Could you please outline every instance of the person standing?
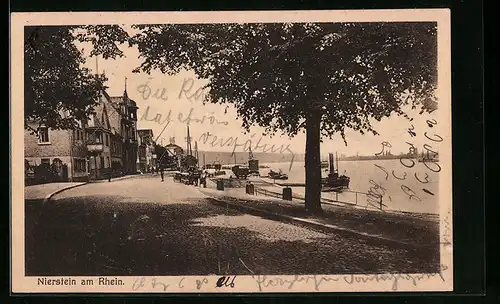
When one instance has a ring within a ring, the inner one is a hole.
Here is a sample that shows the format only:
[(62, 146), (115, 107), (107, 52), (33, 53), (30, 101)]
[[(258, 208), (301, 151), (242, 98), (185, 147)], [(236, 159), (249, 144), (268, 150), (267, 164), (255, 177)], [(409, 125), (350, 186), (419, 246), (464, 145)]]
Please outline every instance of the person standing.
[(200, 182), (200, 186), (203, 186), (203, 188), (206, 188), (206, 183), (207, 173), (205, 169), (201, 174)]
[(164, 170), (162, 166), (160, 169), (161, 181), (164, 182)]

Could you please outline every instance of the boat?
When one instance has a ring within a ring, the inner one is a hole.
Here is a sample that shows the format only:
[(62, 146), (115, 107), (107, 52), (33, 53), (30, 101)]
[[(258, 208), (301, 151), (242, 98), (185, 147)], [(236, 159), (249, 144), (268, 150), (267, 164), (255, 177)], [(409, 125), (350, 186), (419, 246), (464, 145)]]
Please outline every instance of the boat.
[(338, 170), (338, 160), (337, 163), (337, 170), (335, 167), (333, 154), (331, 152), (329, 155), (329, 167), (330, 171), (327, 177), (322, 178), (322, 191), (335, 191), (339, 192), (345, 189), (349, 188), (350, 179), (346, 174), (339, 175)]
[(232, 171), (236, 177), (236, 178), (241, 179), (246, 179), (248, 176), (250, 172), (249, 168), (245, 166), (236, 165), (232, 167)]
[(260, 176), (259, 167), (259, 160), (255, 158), (251, 150), (251, 148), (249, 148), (249, 156), (248, 163), (249, 175), (258, 176)]
[(282, 170), (280, 170), (277, 172), (270, 170), (269, 174), (268, 172), (268, 177), (272, 179), (285, 180), (289, 179), (288, 178), (288, 175), (283, 173)]

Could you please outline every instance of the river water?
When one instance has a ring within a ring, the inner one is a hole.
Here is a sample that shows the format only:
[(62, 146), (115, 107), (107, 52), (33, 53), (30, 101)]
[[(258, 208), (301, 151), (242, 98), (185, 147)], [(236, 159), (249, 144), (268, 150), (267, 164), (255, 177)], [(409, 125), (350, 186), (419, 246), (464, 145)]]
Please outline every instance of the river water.
[[(350, 177), (349, 191), (354, 191), (366, 193), (376, 193), (381, 194), (385, 210), (439, 214), (438, 200), (439, 174), (432, 171), (438, 171), (437, 165), (430, 163), (428, 169), (424, 163), (415, 161), (412, 167), (412, 160), (397, 160), (338, 161), (338, 169), (340, 174), (345, 174)], [(305, 166), (304, 162), (294, 162), (290, 168), (290, 163), (266, 163), (270, 168), (260, 168), (261, 175), (267, 175), (270, 169), (276, 170), (280, 169), (290, 177), (286, 182), (297, 183), (305, 183)], [(371, 200), (369, 195), (358, 193), (357, 198), (359, 206), (378, 207), (373, 195)], [(338, 195), (339, 200), (350, 202), (356, 202), (356, 193), (346, 192)], [(303, 187), (292, 187), (295, 193), (302, 195), (304, 191)], [(322, 193), (322, 197), (329, 198), (335, 197), (335, 193)], [(322, 168), (325, 178), (329, 172)]]

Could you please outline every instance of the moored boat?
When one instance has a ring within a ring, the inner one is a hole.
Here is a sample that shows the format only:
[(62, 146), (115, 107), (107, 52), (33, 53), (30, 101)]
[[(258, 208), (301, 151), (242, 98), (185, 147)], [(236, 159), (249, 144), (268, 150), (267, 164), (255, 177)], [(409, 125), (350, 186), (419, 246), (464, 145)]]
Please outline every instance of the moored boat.
[(322, 179), (322, 191), (341, 191), (345, 189), (349, 188), (350, 179), (346, 174), (339, 175), (338, 170), (338, 161), (336, 170), (334, 163), (333, 155), (331, 152), (329, 155), (329, 165), (330, 171), (327, 177)]
[(288, 178), (288, 175), (284, 173), (280, 170), (277, 172), (270, 170), (269, 174), (268, 172), (268, 177), (272, 179), (285, 180), (289, 179)]
[(329, 162), (327, 161), (321, 161), (321, 165), (320, 163), (322, 169), (329, 168)]

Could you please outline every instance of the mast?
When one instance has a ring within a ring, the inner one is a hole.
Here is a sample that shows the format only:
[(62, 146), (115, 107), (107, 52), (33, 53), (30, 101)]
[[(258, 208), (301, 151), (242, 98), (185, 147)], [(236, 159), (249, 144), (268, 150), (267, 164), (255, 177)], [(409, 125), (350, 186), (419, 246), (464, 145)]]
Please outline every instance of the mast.
[(329, 153), (329, 156), (330, 174), (333, 174), (335, 172), (335, 168), (334, 161), (333, 153)]
[(191, 141), (189, 129), (189, 124), (187, 127), (187, 136), (186, 140), (187, 144), (187, 149), (186, 153), (191, 156), (192, 154)]
[(337, 167), (337, 172), (339, 172), (339, 168), (338, 157), (337, 152), (335, 152), (335, 155)]
[(195, 151), (194, 155), (196, 159), (197, 163), (197, 166), (199, 166), (199, 159), (198, 152), (197, 141), (195, 141)]

